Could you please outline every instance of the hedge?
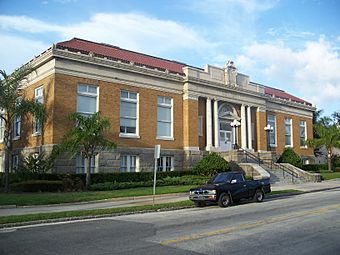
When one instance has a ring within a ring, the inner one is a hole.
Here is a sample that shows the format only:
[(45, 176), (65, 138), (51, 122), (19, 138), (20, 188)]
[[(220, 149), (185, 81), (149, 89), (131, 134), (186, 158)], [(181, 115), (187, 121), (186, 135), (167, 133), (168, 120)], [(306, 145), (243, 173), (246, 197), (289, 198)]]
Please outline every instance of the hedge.
[[(113, 173), (95, 173), (91, 174), (91, 182), (92, 184), (108, 182), (132, 182), (153, 181), (153, 172), (135, 172), (123, 173), (115, 172)], [(67, 178), (73, 180), (71, 181), (77, 182), (80, 180), (85, 183), (86, 174), (62, 174), (50, 173), (38, 174), (24, 173), (10, 173), (10, 183), (15, 183), (33, 180), (62, 181)], [(169, 172), (157, 172), (157, 179), (163, 179), (167, 177), (179, 177), (193, 174), (193, 171), (173, 171)], [(0, 180), (3, 184), (3, 173), (0, 173)]]
[(16, 183), (11, 184), (10, 187), (11, 191), (20, 192), (54, 192), (63, 191), (63, 183), (62, 181), (58, 181), (38, 180), (33, 180), (31, 181), (27, 181)]
[[(153, 185), (153, 180), (147, 180), (149, 181), (133, 182), (108, 182), (92, 184), (90, 187), (90, 190), (95, 191), (105, 191), (110, 190), (125, 189), (141, 187), (152, 187)], [(158, 179), (156, 185), (159, 186), (163, 186), (188, 185), (201, 185), (205, 183), (208, 179), (208, 178), (200, 176), (193, 175), (189, 175), (187, 176), (167, 177), (162, 179)]]
[(314, 172), (322, 170), (326, 170), (328, 169), (328, 165), (326, 164), (309, 164), (307, 165), (303, 165), (302, 168), (303, 170), (308, 171), (314, 171)]

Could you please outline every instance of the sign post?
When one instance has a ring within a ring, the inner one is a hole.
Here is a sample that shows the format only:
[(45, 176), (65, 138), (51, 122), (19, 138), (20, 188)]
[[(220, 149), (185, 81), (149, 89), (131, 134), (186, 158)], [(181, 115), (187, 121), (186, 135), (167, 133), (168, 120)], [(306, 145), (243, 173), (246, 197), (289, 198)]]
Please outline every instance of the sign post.
[(160, 157), (160, 150), (161, 146), (159, 145), (155, 145), (154, 158), (154, 175), (153, 192), (153, 206), (155, 205), (155, 201), (156, 185), (156, 181), (157, 165), (157, 161)]

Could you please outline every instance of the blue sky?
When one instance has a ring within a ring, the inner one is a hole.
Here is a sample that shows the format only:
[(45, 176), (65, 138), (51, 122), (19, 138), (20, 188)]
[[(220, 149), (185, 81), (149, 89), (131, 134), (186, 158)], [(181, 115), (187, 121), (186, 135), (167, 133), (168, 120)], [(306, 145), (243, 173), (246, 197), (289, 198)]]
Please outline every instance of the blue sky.
[(202, 67), (206, 64), (222, 66), (229, 60), (233, 60), (239, 72), (249, 75), (252, 81), (284, 90), (313, 103), (327, 115), (340, 110), (340, 0), (217, 0), (147, 0), (101, 1), (83, 0), (42, 0), (32, 1), (0, 0), (0, 68), (10, 72), (46, 49), (54, 43), (76, 37), (112, 44), (120, 47), (186, 63), (193, 66)]

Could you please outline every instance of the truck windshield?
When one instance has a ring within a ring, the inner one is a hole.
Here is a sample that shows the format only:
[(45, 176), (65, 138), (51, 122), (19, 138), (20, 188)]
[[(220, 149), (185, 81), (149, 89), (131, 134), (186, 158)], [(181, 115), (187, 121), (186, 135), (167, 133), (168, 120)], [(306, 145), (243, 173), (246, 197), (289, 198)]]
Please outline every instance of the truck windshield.
[(208, 183), (214, 184), (221, 183), (229, 183), (231, 181), (232, 175), (233, 174), (225, 173), (220, 173), (211, 178)]

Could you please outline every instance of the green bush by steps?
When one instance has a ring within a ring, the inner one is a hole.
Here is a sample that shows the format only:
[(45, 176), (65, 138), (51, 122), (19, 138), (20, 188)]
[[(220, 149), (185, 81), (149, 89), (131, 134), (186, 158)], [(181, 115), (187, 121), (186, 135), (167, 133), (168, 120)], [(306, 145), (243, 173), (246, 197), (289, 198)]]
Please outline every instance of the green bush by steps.
[(280, 163), (288, 163), (297, 167), (300, 168), (302, 167), (302, 161), (299, 155), (291, 148), (285, 148), (282, 154), (278, 160), (277, 162)]
[(230, 171), (230, 167), (228, 162), (222, 157), (216, 153), (212, 152), (201, 160), (194, 166), (193, 171), (194, 174), (204, 176), (211, 176), (219, 172), (225, 172)]

